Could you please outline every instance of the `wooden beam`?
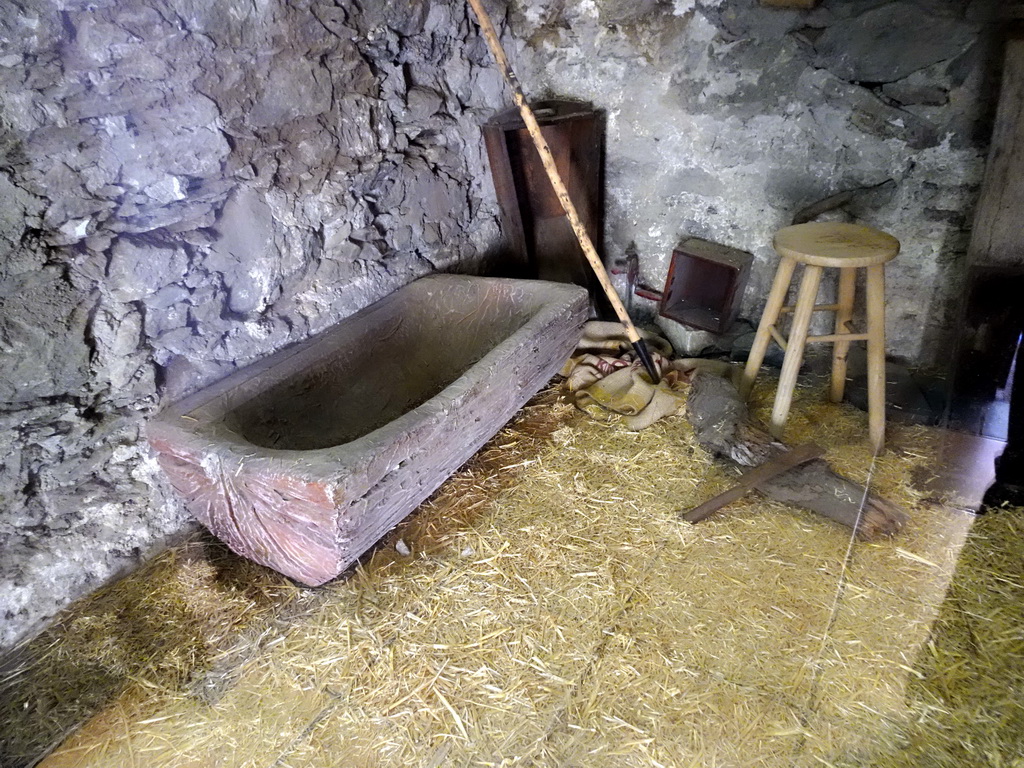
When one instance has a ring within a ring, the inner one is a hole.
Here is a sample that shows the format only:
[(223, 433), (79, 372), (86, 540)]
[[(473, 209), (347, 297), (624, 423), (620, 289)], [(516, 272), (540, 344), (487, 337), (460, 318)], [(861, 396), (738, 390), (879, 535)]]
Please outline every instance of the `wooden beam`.
[(968, 250), (968, 263), (973, 266), (1024, 266), (1024, 238), (1021, 234), (1020, 223), (1021, 212), (1024, 208), (1024, 39), (1012, 38), (1007, 41), (1001, 90), (987, 167)]
[(809, 9), (814, 8), (817, 4), (819, 0), (761, 0), (761, 4), (767, 6), (780, 8), (803, 9)]
[(707, 518), (723, 507), (738, 500), (759, 484), (775, 477), (799, 465), (820, 457), (824, 455), (824, 448), (811, 442), (798, 446), (779, 455), (765, 463), (745, 473), (736, 485), (681, 516), (685, 521), (695, 524)]
[[(793, 467), (775, 477), (757, 482), (756, 489), (772, 499), (811, 510), (855, 530), (862, 540), (871, 540), (897, 533), (908, 520), (907, 514), (895, 504), (836, 474), (824, 460), (814, 460)], [(687, 419), (694, 428), (694, 438), (703, 448), (737, 465), (741, 459), (745, 467), (770, 461), (778, 451), (760, 425), (751, 419), (743, 400), (730, 380), (706, 371), (697, 370), (691, 381), (686, 410)]]

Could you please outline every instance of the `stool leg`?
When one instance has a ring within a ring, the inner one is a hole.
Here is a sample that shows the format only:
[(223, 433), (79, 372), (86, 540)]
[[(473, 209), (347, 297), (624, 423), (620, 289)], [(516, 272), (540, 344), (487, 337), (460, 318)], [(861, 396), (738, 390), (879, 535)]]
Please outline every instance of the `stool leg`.
[(885, 368), (884, 265), (874, 265), (867, 268), (867, 321), (868, 327), (867, 356), (869, 431), (872, 448), (877, 453), (884, 448), (886, 393)]
[(796, 264), (792, 258), (782, 257), (776, 272), (771, 290), (751, 348), (740, 385), (740, 394), (743, 399), (748, 398), (771, 339), (770, 329), (776, 322), (786, 298)]
[(786, 354), (781, 374), (771, 419), (771, 432), (777, 438), (781, 438), (783, 429), (790, 407), (798, 374), (802, 361), (804, 348), (822, 274), (822, 267), (806, 265), (802, 279), (794, 312), (792, 328), (788, 338)]
[[(852, 318), (855, 295), (855, 285), (856, 273), (855, 268), (840, 268), (837, 302), (838, 308), (836, 312), (834, 334), (850, 333), (847, 324)], [(830, 395), (830, 400), (837, 403), (842, 401), (845, 388), (847, 367), (847, 359), (850, 341), (836, 341), (833, 346), (833, 353)]]

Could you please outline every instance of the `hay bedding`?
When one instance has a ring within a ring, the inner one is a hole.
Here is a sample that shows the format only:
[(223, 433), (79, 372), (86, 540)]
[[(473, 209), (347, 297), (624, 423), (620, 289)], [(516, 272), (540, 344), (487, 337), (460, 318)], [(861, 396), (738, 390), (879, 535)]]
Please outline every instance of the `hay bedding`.
[[(944, 673), (946, 657), (959, 662), (960, 646), (928, 639), (969, 526), (966, 519), (924, 503), (908, 478), (935, 451), (937, 434), (920, 428), (892, 430), (895, 449), (872, 468), (860, 412), (821, 403), (821, 391), (800, 392), (789, 431), (831, 446), (829, 461), (907, 507), (914, 518), (905, 533), (891, 541), (851, 546), (847, 529), (751, 495), (713, 521), (690, 527), (675, 514), (728, 487), (734, 477), (696, 446), (682, 417), (672, 418), (637, 434), (587, 420), (563, 403), (536, 402), (348, 577), (319, 590), (286, 619), (270, 607), (215, 658), (202, 660), (187, 676), (143, 667), (120, 695), (57, 752), (45, 765), (246, 766), (510, 765), (595, 766), (751, 766), (908, 764), (915, 745), (930, 744), (929, 721), (956, 735), (961, 704), (945, 689), (971, 685)], [(996, 600), (997, 649), (1011, 651), (983, 694), (965, 696), (967, 712), (1005, 701), (999, 679), (1019, 680), (1019, 638)], [(216, 697), (202, 696), (204, 663), (224, 666), (231, 659)], [(963, 601), (988, 589), (989, 580), (965, 581)], [(984, 743), (986, 749), (1008, 749), (1005, 727)], [(969, 570), (983, 575), (995, 570), (987, 563)]]

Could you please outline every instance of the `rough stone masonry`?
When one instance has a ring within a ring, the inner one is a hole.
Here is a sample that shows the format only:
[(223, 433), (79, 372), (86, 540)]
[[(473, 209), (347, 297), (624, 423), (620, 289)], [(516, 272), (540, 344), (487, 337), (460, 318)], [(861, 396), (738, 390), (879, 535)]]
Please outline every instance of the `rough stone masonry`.
[[(28, 635), (68, 602), (132, 566), (190, 525), (140, 439), (140, 427), (159, 405), (332, 323), (422, 274), (448, 267), (478, 265), (499, 236), (478, 125), (508, 100), (465, 6), (457, 0), (0, 0), (0, 601), (0, 648)], [(848, 205), (848, 214), (900, 236), (905, 250), (890, 271), (890, 341), (895, 355), (926, 362), (949, 336), (970, 214), (982, 173), (991, 74), (985, 37), (986, 3), (975, 0), (826, 0), (812, 13), (763, 8), (753, 0), (490, 0), (489, 9), (507, 25), (505, 42), (529, 94), (588, 99), (607, 112), (607, 250), (613, 256), (635, 240), (647, 283), (663, 281), (671, 247), (688, 234), (753, 251), (759, 257), (744, 309), (755, 318), (773, 269), (769, 236), (801, 207), (833, 193), (894, 180)]]
[(160, 403), (325, 327), (420, 275), (478, 259), (498, 233), (477, 125), (503, 104), (501, 86), (462, 4), (443, 2), (328, 2), (297, 0), (210, 3), (200, 0), (3, 1), (0, 5), (0, 200), (0, 335), (3, 363), (0, 379), (0, 542), (0, 646), (11, 644), (76, 597), (129, 567), (189, 525), (140, 438), (140, 426)]
[(998, 0), (824, 0), (811, 12), (761, 6), (757, 0), (539, 0), (514, 4), (510, 34), (527, 43), (518, 63), (520, 78), (532, 88), (591, 100), (607, 113), (606, 256), (621, 256), (633, 241), (640, 258), (641, 281), (659, 287), (664, 283), (673, 245), (691, 235), (752, 252), (757, 258), (743, 305), (745, 317), (758, 319), (778, 260), (771, 248), (772, 234), (806, 206), (845, 190), (875, 188), (856, 197), (838, 214), (895, 234), (902, 242), (902, 255), (888, 266), (887, 336), (890, 355), (912, 363), (944, 363), (958, 316), (967, 238), (984, 168), (999, 57), (990, 22)]

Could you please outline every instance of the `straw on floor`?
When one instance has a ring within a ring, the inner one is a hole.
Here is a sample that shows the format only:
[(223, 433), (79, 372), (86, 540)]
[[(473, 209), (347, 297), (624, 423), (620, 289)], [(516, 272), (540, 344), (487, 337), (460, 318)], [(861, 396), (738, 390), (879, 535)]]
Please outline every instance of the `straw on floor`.
[(1007, 714), (979, 744), (996, 751), (1018, 749), (1004, 723), (1020, 713), (998, 686), (1024, 683), (1012, 622), (996, 623), (994, 650), (1012, 652), (991, 676), (990, 696), (969, 694), (970, 682), (944, 670), (973, 649), (941, 638), (958, 627), (944, 599), (956, 572), (955, 600), (990, 600), (999, 621), (1002, 597), (1019, 597), (1021, 540), (1006, 541), (999, 571), (988, 560), (956, 563), (972, 520), (926, 501), (912, 481), (912, 470), (931, 460), (941, 436), (923, 427), (893, 428), (892, 449), (873, 465), (864, 437), (864, 413), (826, 404), (820, 390), (803, 390), (790, 417), (790, 440), (815, 439), (844, 473), (903, 504), (914, 518), (900, 538), (856, 545), (849, 560), (850, 531), (752, 494), (720, 516), (692, 527), (676, 514), (729, 486), (733, 477), (695, 445), (681, 416), (636, 433), (588, 420), (548, 394), (523, 414), (352, 573), (305, 598), (302, 609), (253, 620), (235, 642), (182, 678), (143, 665), (120, 694), (57, 751), (44, 765), (246, 766), (477, 765), (626, 766), (911, 765), (912, 750), (932, 737), (924, 722), (935, 722), (951, 756), (961, 756), (952, 745), (994, 695)]

